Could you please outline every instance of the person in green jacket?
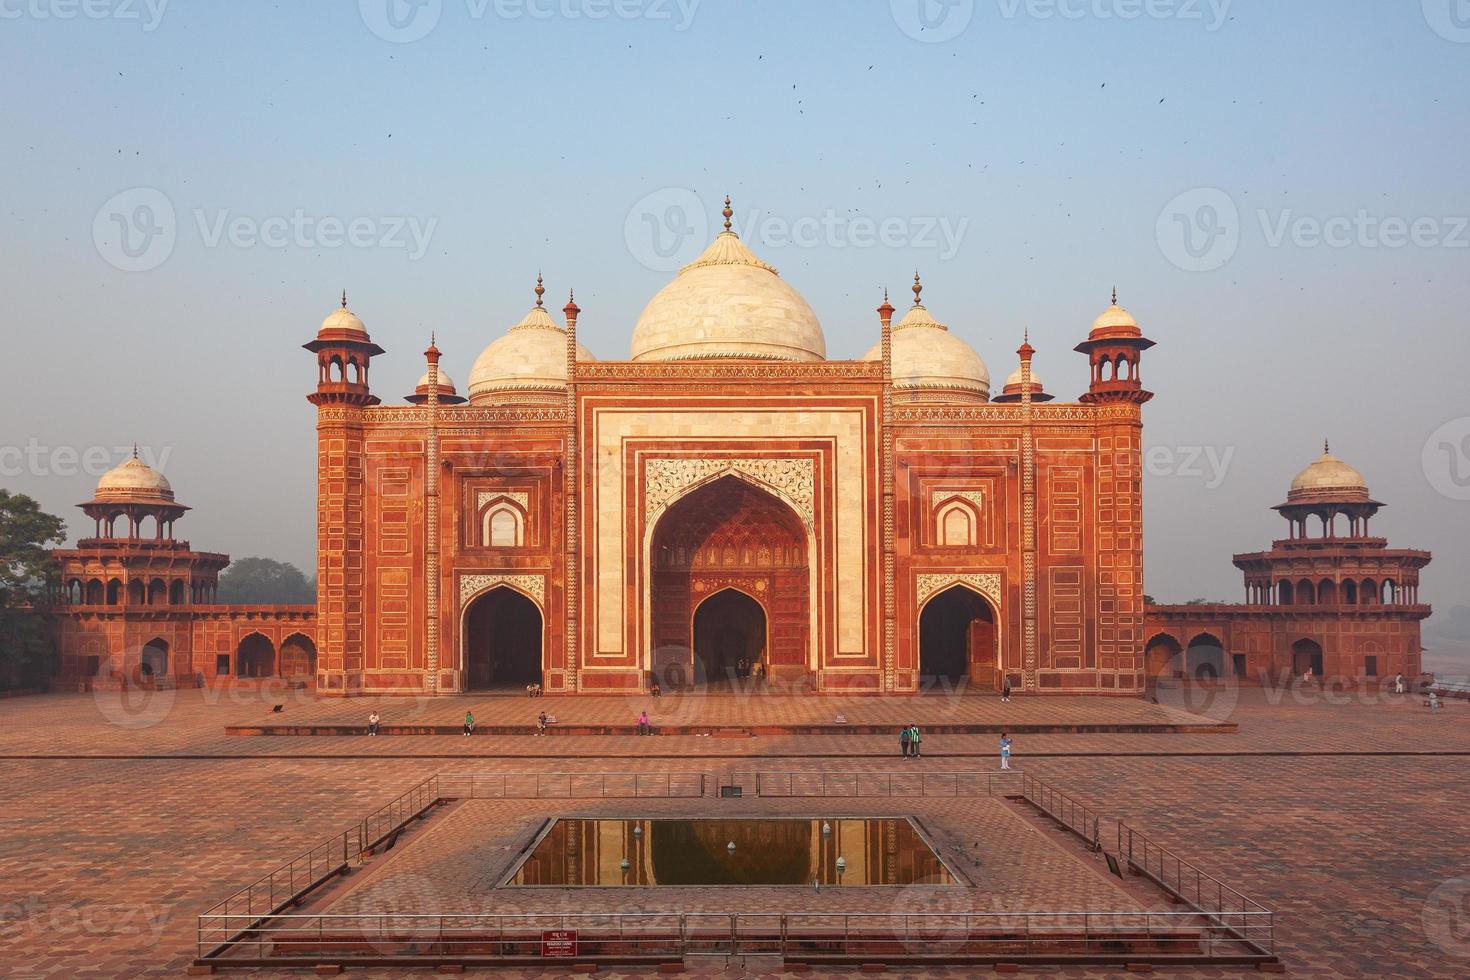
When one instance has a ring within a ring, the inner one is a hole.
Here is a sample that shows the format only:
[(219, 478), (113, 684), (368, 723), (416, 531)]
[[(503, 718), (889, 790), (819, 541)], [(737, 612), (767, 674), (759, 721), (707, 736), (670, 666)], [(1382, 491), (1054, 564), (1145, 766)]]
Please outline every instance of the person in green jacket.
[(909, 743), (913, 757), (922, 757), (921, 748), (921, 735), (919, 727), (913, 724), (910, 728)]

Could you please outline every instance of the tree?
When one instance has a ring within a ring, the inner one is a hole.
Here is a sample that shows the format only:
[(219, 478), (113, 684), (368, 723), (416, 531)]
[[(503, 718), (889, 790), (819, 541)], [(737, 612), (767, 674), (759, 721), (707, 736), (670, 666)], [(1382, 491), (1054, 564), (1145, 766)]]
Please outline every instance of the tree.
[(42, 510), (33, 498), (0, 489), (0, 689), (30, 686), (41, 683), (47, 675), (49, 643), (40, 607), (45, 604), (48, 591), (55, 587), (56, 564), (47, 547), (64, 542), (64, 521)]
[(219, 602), (239, 604), (314, 604), (316, 600), (315, 587), (295, 565), (259, 557), (247, 557), (234, 562), (220, 575), (218, 594)]

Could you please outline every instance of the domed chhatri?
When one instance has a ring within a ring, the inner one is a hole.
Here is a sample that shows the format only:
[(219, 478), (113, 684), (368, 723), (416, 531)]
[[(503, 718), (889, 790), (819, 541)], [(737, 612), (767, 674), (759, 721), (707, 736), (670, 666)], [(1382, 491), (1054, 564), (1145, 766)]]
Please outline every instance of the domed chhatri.
[[(1022, 369), (1018, 366), (1006, 379), (1003, 387), (1002, 394), (996, 396), (993, 400), (998, 403), (1021, 402), (1023, 393)], [(1055, 396), (1044, 391), (1044, 382), (1033, 369), (1030, 376), (1029, 389), (1033, 402), (1045, 402), (1053, 400)]]
[(1318, 500), (1332, 499), (1347, 502), (1369, 502), (1369, 493), (1365, 479), (1361, 473), (1331, 453), (1329, 445), (1324, 440), (1323, 453), (1292, 480), (1287, 499), (1293, 501), (1308, 497)]
[(94, 495), (97, 500), (120, 502), (132, 500), (155, 501), (174, 501), (174, 493), (168, 480), (160, 473), (139, 459), (135, 445), (133, 456), (118, 466), (106, 472), (99, 480)]
[[(455, 383), (442, 366), (437, 369), (438, 377), (438, 401), (442, 404), (450, 405), (463, 403), (467, 400), (458, 394)], [(406, 397), (406, 401), (415, 404), (425, 404), (429, 401), (430, 387), (430, 374), (426, 371), (420, 378), (416, 384), (414, 393)]]
[(341, 299), (341, 305), (324, 319), (318, 331), (317, 337), (321, 340), (342, 340), (369, 341), (370, 339), (362, 320), (349, 309), (347, 303), (347, 294), (344, 289)]
[(1141, 331), (1135, 318), (1125, 309), (1118, 305), (1117, 288), (1113, 288), (1111, 305), (1094, 320), (1089, 336), (1093, 340), (1115, 337), (1141, 337)]
[[(562, 401), (565, 395), (567, 384), (567, 332), (554, 321), (543, 305), (544, 286), (538, 274), (536, 303), (522, 320), (485, 348), (476, 360), (471, 372), (468, 392), (471, 403)], [(576, 356), (579, 361), (595, 361), (591, 353), (578, 343)]]
[[(949, 331), (947, 326), (937, 321), (921, 301), (922, 281), (916, 272), (913, 289), (916, 301), (901, 321), (892, 327), (891, 348), (893, 384), (896, 394), (909, 401), (986, 401), (989, 397), (990, 376), (985, 362), (972, 347)], [(864, 354), (864, 360), (881, 360), (881, 342)]]
[(633, 330), (631, 353), (633, 361), (660, 361), (703, 358), (736, 358), (805, 361), (825, 360), (826, 352), (824, 336), (816, 314), (801, 295), (781, 278), (775, 268), (759, 260), (730, 227), (730, 204), (726, 198), (726, 228), (698, 259), (683, 268), (644, 308)]

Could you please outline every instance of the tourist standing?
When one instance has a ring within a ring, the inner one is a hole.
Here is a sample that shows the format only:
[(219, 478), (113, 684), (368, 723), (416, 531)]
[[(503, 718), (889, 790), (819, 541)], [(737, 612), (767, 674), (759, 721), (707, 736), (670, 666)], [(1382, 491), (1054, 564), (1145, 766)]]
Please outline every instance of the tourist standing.
[(375, 710), (370, 713), (368, 720), (368, 736), (377, 736), (380, 719), (380, 714)]
[(640, 713), (637, 724), (637, 734), (641, 736), (651, 734), (650, 718), (645, 710)]
[(916, 724), (910, 727), (910, 746), (913, 757), (917, 758), (921, 758), (921, 735), (919, 727)]
[(475, 723), (474, 717), (471, 711), (467, 710), (464, 721), (463, 730), (463, 735), (468, 736), (472, 733)]
[(911, 729), (906, 726), (900, 730), (899, 737), (902, 757), (909, 758), (910, 754)]
[(1432, 713), (1437, 713), (1440, 709), (1440, 701), (1436, 691), (1431, 690), (1428, 696), (1427, 705), (1430, 709)]
[(537, 722), (537, 730), (535, 734), (538, 736), (545, 735), (547, 724), (547, 714), (543, 711), (538, 715)]
[(1012, 741), (1007, 733), (1002, 733), (1000, 740), (1000, 769), (1005, 770), (1010, 770), (1010, 757)]
[(1008, 675), (1003, 680), (1003, 684), (1001, 693), (1002, 695), (1001, 700), (1004, 702), (1011, 702), (1011, 685)]
[(1396, 674), (1394, 681), (1394, 690), (1395, 694), (1402, 695), (1405, 689), (1404, 677), (1401, 671)]

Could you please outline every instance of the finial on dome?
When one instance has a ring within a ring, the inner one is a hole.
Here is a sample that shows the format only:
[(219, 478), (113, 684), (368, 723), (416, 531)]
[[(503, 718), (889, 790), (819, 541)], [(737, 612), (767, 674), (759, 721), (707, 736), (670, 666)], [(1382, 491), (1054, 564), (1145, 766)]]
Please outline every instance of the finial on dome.
[(345, 310), (347, 307), (348, 302), (347, 297), (347, 292), (344, 287), (342, 292), (341, 301), (341, 308)]
[(137, 442), (134, 442), (133, 447), (132, 458), (136, 460), (139, 458), (139, 447)]
[(1324, 438), (1324, 455), (1330, 454), (1329, 442), (1327, 438)]
[(1023, 327), (1023, 343), (1029, 343), (1029, 327)]
[(885, 304), (889, 302), (889, 292), (887, 287), (885, 286), (883, 290), (883, 300)]
[(1112, 305), (1117, 307), (1118, 298), (1118, 294), (1116, 285), (1112, 289)]
[(431, 347), (436, 346), (436, 333), (433, 331), (431, 331)]
[(725, 195), (724, 208), (722, 212), (724, 219), (724, 227), (726, 232), (732, 232), (732, 224), (733, 210), (731, 206), (731, 198), (729, 194)]
[(543, 298), (545, 291), (542, 275), (538, 270), (537, 283), (534, 290), (536, 297), (536, 307), (543, 307)]
[(914, 294), (914, 305), (918, 306), (922, 305), (921, 300), (921, 295), (923, 288), (919, 272), (916, 270), (914, 277), (914, 285), (911, 287)]

